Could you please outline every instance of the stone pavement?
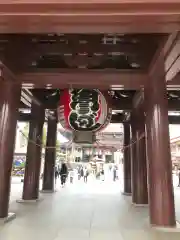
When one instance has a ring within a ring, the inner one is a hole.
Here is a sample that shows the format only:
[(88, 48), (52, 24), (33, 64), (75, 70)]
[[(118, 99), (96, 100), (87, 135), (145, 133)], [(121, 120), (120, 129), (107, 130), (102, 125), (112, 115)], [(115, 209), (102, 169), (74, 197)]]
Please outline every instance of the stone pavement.
[[(18, 204), (14, 200), (20, 198), (21, 194), (22, 185), (18, 179), (13, 179), (11, 197), (10, 210), (15, 212), (17, 215), (16, 219), (11, 222), (6, 224), (0, 228), (0, 240), (72, 240), (108, 240), (112, 239), (123, 240), (170, 240), (180, 240), (180, 233), (164, 233), (153, 230), (149, 227), (148, 212), (148, 208), (133, 207), (131, 203), (131, 199), (120, 194), (122, 184), (118, 182), (115, 183), (111, 181), (104, 182), (91, 180), (87, 184), (77, 181), (72, 185), (68, 184), (65, 188), (61, 188), (59, 181), (57, 184), (57, 191), (53, 194), (42, 194), (43, 200), (32, 204)], [(180, 190), (175, 187), (176, 208), (177, 218), (180, 222)]]

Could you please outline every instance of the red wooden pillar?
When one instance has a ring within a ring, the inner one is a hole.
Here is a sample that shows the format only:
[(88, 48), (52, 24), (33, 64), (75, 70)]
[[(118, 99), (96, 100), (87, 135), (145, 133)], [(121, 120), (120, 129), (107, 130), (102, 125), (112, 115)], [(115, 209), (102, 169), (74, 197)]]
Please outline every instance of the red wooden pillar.
[(148, 167), (148, 173), (149, 193), (150, 215), (150, 223), (154, 225), (161, 226), (172, 227), (176, 225), (175, 219), (174, 198), (173, 188), (172, 181), (172, 166), (170, 150), (168, 118), (168, 103), (166, 89), (166, 85), (163, 59), (162, 64), (157, 70), (158, 72), (151, 74), (146, 86), (145, 87), (146, 118), (147, 145)]
[(40, 176), (41, 158), (42, 149), (41, 146), (43, 130), (44, 118), (44, 109), (40, 106), (39, 106), (34, 103), (32, 103), (31, 110), (31, 117), (29, 131), (29, 140), (27, 150), (26, 163), (25, 170), (24, 183), (22, 201), (33, 200), (38, 200), (39, 196), (39, 180)]
[(136, 181), (137, 177), (136, 166), (137, 159), (136, 148), (136, 118), (133, 116), (131, 116), (131, 179), (132, 195), (132, 202), (135, 202), (137, 191), (136, 193)]
[(12, 165), (13, 161), (14, 147), (16, 131), (17, 120), (18, 116), (18, 110), (19, 106), (21, 89), (19, 85), (15, 85), (11, 82), (7, 82), (6, 80), (0, 78), (0, 218), (8, 218), (9, 197), (10, 193), (11, 175)]
[(43, 187), (42, 191), (45, 192), (53, 192), (54, 190), (54, 177), (56, 152), (56, 146), (57, 128), (57, 123), (56, 118), (49, 118), (48, 121), (48, 125), (47, 138), (45, 156), (44, 168), (43, 181)]
[(144, 112), (140, 110), (138, 126), (136, 132), (136, 137), (137, 141), (136, 146), (136, 160), (137, 158), (136, 165), (136, 170), (137, 176), (136, 181), (137, 179), (136, 192), (137, 192), (135, 201), (134, 202), (135, 204), (140, 206), (143, 205), (147, 205), (148, 203), (148, 194), (147, 175), (147, 168), (146, 149), (145, 133), (144, 116)]
[(132, 125), (132, 139), (134, 143), (133, 142), (132, 149), (132, 198), (132, 202), (136, 205), (140, 206), (149, 204), (148, 203), (148, 197), (147, 176), (147, 168), (146, 155), (146, 151), (145, 138), (143, 137), (145, 129), (144, 124), (144, 112), (139, 108), (140, 109), (135, 109), (133, 114), (131, 127)]
[(130, 125), (131, 124), (127, 123), (122, 124), (124, 125), (124, 157), (123, 165), (124, 171), (124, 187), (123, 194), (127, 195), (131, 195), (131, 164), (130, 141)]

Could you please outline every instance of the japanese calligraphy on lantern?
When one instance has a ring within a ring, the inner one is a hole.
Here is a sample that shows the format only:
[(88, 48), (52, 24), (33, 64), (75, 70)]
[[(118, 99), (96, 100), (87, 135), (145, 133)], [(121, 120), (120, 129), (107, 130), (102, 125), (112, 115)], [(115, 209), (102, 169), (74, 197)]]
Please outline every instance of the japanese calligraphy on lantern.
[(110, 121), (112, 111), (108, 106), (106, 99), (100, 91), (96, 89), (65, 89), (61, 95), (60, 100), (60, 105), (58, 111), (59, 120), (63, 127), (67, 129), (71, 129), (77, 131), (98, 131), (105, 125), (107, 125), (107, 121)]

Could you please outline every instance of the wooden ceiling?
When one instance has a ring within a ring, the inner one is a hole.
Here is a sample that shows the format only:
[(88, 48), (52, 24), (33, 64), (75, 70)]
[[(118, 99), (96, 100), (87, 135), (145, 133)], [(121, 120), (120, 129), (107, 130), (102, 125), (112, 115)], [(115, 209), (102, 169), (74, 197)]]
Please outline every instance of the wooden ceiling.
[(13, 71), (18, 72), (35, 72), (39, 71), (48, 72), (58, 72), (64, 69), (93, 69), (100, 70), (105, 69), (128, 70), (137, 70), (146, 71), (158, 47), (164, 38), (165, 34), (0, 34), (0, 60)]
[[(168, 36), (164, 34), (77, 34), (0, 34), (0, 60), (16, 75), (16, 79), (26, 84), (30, 83), (39, 89), (32, 89), (32, 93), (43, 104), (49, 109), (55, 109), (59, 100), (60, 90), (67, 87), (75, 87), (72, 83), (73, 79), (77, 88), (77, 83), (82, 87), (90, 86), (93, 88), (99, 84), (100, 88), (105, 87), (106, 91), (110, 89), (109, 94), (110, 101), (114, 110), (119, 109), (119, 110), (128, 111), (132, 109), (132, 101), (135, 91), (115, 90), (111, 87), (111, 82), (115, 83), (124, 82), (126, 86), (129, 84), (129, 89), (134, 89), (134, 86), (140, 87), (146, 78), (147, 73), (154, 56), (158, 49)], [(176, 94), (170, 91), (168, 98), (173, 101), (179, 102), (179, 94), (177, 90)]]

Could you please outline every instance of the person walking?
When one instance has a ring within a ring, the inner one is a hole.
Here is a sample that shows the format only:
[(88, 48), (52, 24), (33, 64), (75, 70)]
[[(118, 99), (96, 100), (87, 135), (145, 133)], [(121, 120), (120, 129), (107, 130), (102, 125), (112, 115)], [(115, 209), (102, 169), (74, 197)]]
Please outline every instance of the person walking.
[(101, 180), (104, 181), (105, 179), (105, 175), (103, 167), (100, 174), (101, 174)]
[(56, 166), (55, 171), (55, 184), (57, 181), (58, 176), (59, 178), (59, 172)]
[(68, 169), (65, 163), (62, 163), (61, 170), (60, 171), (61, 181), (61, 185), (64, 186), (65, 186), (66, 181), (68, 173)]
[(80, 176), (81, 178), (84, 177), (84, 171), (83, 167), (81, 167), (80, 172)]
[(82, 179), (81, 178), (81, 168), (79, 167), (77, 168), (78, 180)]
[(180, 170), (179, 168), (178, 175), (178, 181), (179, 179), (178, 187), (180, 187)]
[(70, 179), (70, 183), (73, 184), (74, 176), (74, 170), (72, 168), (69, 174)]
[(87, 183), (89, 173), (88, 172), (87, 168), (84, 169), (84, 175), (83, 173), (84, 177), (84, 182)]
[(113, 172), (113, 181), (116, 181), (117, 175), (117, 170), (115, 166), (114, 165)]

